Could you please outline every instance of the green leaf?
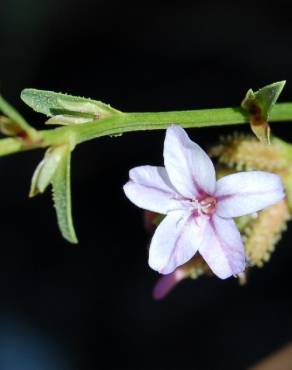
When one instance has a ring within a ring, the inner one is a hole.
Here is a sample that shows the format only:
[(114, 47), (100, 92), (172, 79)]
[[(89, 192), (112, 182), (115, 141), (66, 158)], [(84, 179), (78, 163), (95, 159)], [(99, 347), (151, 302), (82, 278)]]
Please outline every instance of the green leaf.
[(56, 209), (58, 224), (62, 234), (65, 239), (72, 243), (78, 243), (77, 237), (74, 229), (72, 217), (71, 196), (70, 171), (71, 151), (69, 145), (66, 145), (66, 149), (62, 158), (55, 172), (51, 182), (53, 190), (53, 197), (54, 205)]
[(246, 110), (250, 115), (250, 120), (251, 128), (254, 133), (260, 141), (267, 144), (270, 143), (270, 128), (268, 122), (269, 115), (280, 94), (281, 93), (286, 82), (285, 81), (281, 81), (266, 86), (262, 88), (255, 92), (250, 88), (241, 104), (242, 108)]
[(30, 126), (27, 122), (9, 103), (0, 95), (0, 111), (7, 116), (10, 120), (6, 120), (4, 129), (4, 133), (6, 131), (10, 135), (14, 134), (15, 135), (19, 135), (25, 133), (29, 138), (33, 140), (37, 138), (38, 137), (38, 133), (34, 128)]
[(67, 153), (67, 145), (61, 145), (54, 147), (50, 147), (46, 152), (43, 160), (39, 164), (36, 169), (33, 175), (29, 196), (33, 197), (40, 193), (43, 193), (49, 184), (51, 183), (54, 176), (64, 157)]
[(286, 83), (286, 81), (278, 81), (280, 82), (273, 83), (264, 87), (260, 89), (254, 93), (256, 101), (257, 101), (259, 105), (262, 110), (262, 114), (265, 119), (268, 119), (269, 114), (274, 105), (278, 99)]
[(32, 197), (40, 193), (43, 193), (50, 183), (52, 185), (54, 206), (56, 210), (58, 223), (61, 233), (65, 239), (72, 243), (78, 243), (78, 241), (74, 229), (72, 217), (71, 198), (70, 171), (71, 148), (70, 144), (65, 144), (54, 147), (51, 147), (47, 150), (43, 160), (38, 165), (33, 175), (29, 197)]
[[(121, 113), (121, 112), (102, 102), (82, 97), (77, 97), (65, 94), (48, 91), (33, 89), (24, 89), (21, 94), (21, 99), (28, 105), (37, 112), (42, 113), (50, 117), (59, 116), (58, 121), (48, 123), (60, 123), (60, 116), (66, 116), (81, 117), (88, 120), (85, 122), (104, 118)], [(68, 117), (65, 117), (65, 121), (60, 124), (68, 124), (80, 123), (77, 118), (76, 122), (68, 122)]]

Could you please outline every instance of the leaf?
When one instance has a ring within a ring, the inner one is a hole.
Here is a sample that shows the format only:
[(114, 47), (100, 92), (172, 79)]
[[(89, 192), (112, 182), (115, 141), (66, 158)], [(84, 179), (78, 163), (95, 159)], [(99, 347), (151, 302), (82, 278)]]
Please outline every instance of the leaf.
[(286, 81), (278, 81), (280, 82), (273, 83), (264, 87), (260, 89), (254, 94), (257, 101), (262, 110), (262, 114), (264, 118), (268, 119), (268, 116), (272, 108), (278, 99), (286, 83)]
[(94, 118), (89, 118), (78, 116), (68, 115), (62, 114), (64, 115), (57, 115), (50, 118), (45, 122), (45, 124), (50, 125), (64, 125), (81, 124), (89, 122), (94, 120)]
[(20, 135), (24, 133), (31, 139), (33, 140), (37, 138), (38, 137), (38, 133), (34, 128), (30, 126), (27, 122), (9, 103), (0, 95), (0, 111), (1, 111), (11, 120), (7, 120), (4, 122), (5, 126), (3, 126), (3, 118), (2, 121), (2, 129), (10, 135)]
[(66, 149), (57, 169), (56, 170), (52, 179), (53, 197), (54, 205), (56, 209), (58, 224), (62, 234), (65, 239), (72, 243), (78, 243), (77, 237), (74, 229), (72, 217), (71, 196), (70, 169), (71, 151), (69, 145), (66, 145)]
[(71, 196), (70, 171), (71, 148), (69, 144), (65, 144), (54, 147), (51, 147), (47, 150), (43, 160), (40, 162), (35, 171), (32, 178), (31, 187), (29, 196), (33, 197), (38, 194), (43, 193), (50, 183), (52, 185), (54, 206), (56, 210), (58, 223), (61, 233), (65, 239), (72, 243), (78, 243), (78, 241), (74, 229), (72, 217)]
[(33, 175), (29, 196), (33, 197), (40, 193), (42, 193), (46, 190), (47, 186), (51, 183), (57, 169), (67, 152), (67, 145), (61, 145), (54, 147), (50, 147), (46, 152), (43, 160), (39, 164), (36, 169)]
[(241, 104), (242, 108), (246, 110), (250, 115), (250, 120), (251, 128), (254, 133), (260, 141), (266, 144), (270, 143), (270, 128), (268, 122), (269, 113), (273, 107), (282, 91), (286, 81), (281, 81), (266, 86), (262, 88), (255, 92), (251, 88), (247, 93), (244, 99)]
[[(60, 121), (60, 116), (68, 116), (88, 118), (88, 121), (105, 118), (115, 114), (121, 114), (121, 112), (102, 102), (82, 97), (77, 97), (65, 94), (48, 91), (33, 89), (24, 89), (21, 94), (21, 99), (29, 106), (36, 111), (44, 114), (50, 117), (59, 116), (58, 120), (56, 122)], [(61, 124), (69, 124), (67, 117)], [(70, 123), (81, 123), (74, 120)]]

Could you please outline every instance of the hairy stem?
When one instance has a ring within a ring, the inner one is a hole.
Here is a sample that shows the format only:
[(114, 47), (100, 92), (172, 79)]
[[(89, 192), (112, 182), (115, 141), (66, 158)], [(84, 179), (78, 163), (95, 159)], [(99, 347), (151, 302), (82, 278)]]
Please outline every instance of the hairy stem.
[[(115, 114), (108, 118), (91, 122), (60, 127), (54, 129), (38, 131), (39, 135), (38, 139), (34, 142), (19, 138), (9, 138), (0, 140), (0, 156), (6, 155), (22, 151), (62, 144), (70, 142), (76, 144), (107, 135), (118, 135), (126, 132), (147, 130), (164, 129), (168, 127), (170, 123), (175, 123), (187, 128), (206, 127), (243, 124), (249, 122), (249, 116), (247, 112), (242, 109), (238, 108), (228, 108), (210, 109), (185, 111), (142, 113), (121, 113)], [(279, 103), (274, 106), (269, 117), (269, 122), (292, 121), (292, 103)]]

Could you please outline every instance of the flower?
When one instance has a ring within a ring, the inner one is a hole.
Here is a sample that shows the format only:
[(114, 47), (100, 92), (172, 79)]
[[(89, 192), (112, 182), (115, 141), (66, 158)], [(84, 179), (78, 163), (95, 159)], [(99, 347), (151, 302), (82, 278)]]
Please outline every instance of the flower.
[(215, 170), (212, 162), (206, 153), (195, 143), (191, 141), (185, 131), (179, 125), (171, 125), (167, 130), (164, 145), (164, 161), (165, 167), (147, 166), (142, 166), (131, 169), (129, 174), (130, 180), (124, 187), (125, 195), (138, 207), (154, 212), (167, 215), (155, 230), (151, 243), (149, 253), (149, 264), (151, 268), (163, 274), (171, 274), (178, 266), (186, 264), (198, 251), (215, 275), (222, 279), (241, 273), (245, 268), (245, 255), (241, 236), (232, 218), (256, 212), (283, 199), (285, 195), (281, 180), (278, 175), (261, 171), (240, 172), (223, 177), (216, 182)]

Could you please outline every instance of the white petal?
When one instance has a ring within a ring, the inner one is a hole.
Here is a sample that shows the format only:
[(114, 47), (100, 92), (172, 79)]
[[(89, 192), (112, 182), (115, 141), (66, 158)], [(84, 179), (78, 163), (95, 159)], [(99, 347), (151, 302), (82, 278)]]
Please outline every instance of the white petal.
[(147, 166), (139, 166), (129, 171), (130, 180), (124, 187), (125, 194), (134, 204), (141, 208), (155, 212), (165, 214), (170, 210), (180, 208), (180, 201), (182, 197), (176, 193), (169, 180), (166, 171), (163, 167)]
[(233, 174), (223, 177), (217, 183), (216, 193), (215, 195), (217, 199), (217, 208), (216, 213), (223, 217), (229, 218), (236, 217), (256, 212), (273, 204), (276, 203), (285, 197), (283, 186), (279, 176), (271, 173), (259, 171), (250, 171)]
[(150, 245), (149, 258), (149, 264), (151, 268), (163, 274), (168, 274), (174, 271), (179, 266), (183, 264), (193, 257), (197, 250), (201, 242), (206, 221), (205, 217), (193, 217), (190, 213), (181, 211), (173, 211), (168, 214), (165, 219), (161, 222), (156, 230)]
[(213, 215), (205, 229), (204, 238), (199, 248), (199, 252), (205, 260), (215, 275), (222, 279), (238, 274), (244, 271), (245, 267), (245, 257), (243, 243), (239, 232), (233, 220), (231, 219), (227, 220), (215, 215)]
[(191, 141), (185, 131), (180, 126), (172, 125), (167, 130), (164, 145), (164, 162), (170, 180), (176, 189), (184, 196), (190, 198), (197, 197), (201, 194), (207, 194), (212, 195), (214, 192), (216, 183), (214, 166), (207, 154), (195, 143)]

